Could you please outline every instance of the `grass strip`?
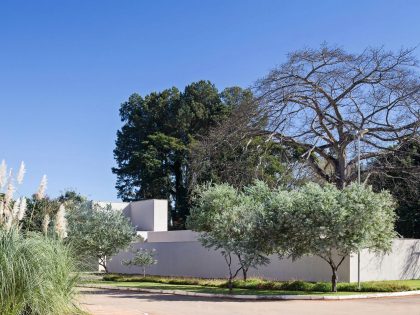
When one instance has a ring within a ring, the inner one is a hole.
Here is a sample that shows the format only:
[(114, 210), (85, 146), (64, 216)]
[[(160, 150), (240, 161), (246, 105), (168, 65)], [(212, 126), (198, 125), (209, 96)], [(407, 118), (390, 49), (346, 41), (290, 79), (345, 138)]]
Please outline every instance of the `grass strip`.
[[(209, 279), (182, 277), (174, 277), (148, 276), (144, 277), (133, 275), (118, 275), (112, 274), (103, 276), (104, 283), (125, 286), (132, 286), (163, 289), (166, 288), (173, 290), (201, 290), (196, 292), (223, 293), (228, 292), (227, 287), (227, 281), (223, 279)], [(265, 295), (276, 294), (323, 294), (331, 292), (331, 284), (326, 282), (316, 282), (292, 281), (286, 282), (265, 280), (258, 278), (252, 278), (246, 281), (239, 280), (234, 281), (234, 285), (235, 293), (242, 294), (261, 294)], [(375, 281), (362, 283), (361, 290), (358, 290), (357, 283), (338, 283), (338, 290), (345, 294), (364, 293), (397, 292), (415, 290), (420, 290), (420, 279), (416, 280)]]

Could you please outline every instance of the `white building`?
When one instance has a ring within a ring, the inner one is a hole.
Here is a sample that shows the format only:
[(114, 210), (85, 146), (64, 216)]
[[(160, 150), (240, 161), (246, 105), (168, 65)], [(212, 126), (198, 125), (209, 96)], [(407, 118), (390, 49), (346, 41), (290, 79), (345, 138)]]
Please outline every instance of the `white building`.
[[(133, 244), (134, 248), (156, 249), (156, 256), (158, 263), (148, 268), (148, 274), (174, 276), (188, 276), (210, 278), (223, 278), (227, 276), (228, 272), (226, 264), (221, 254), (213, 250), (209, 250), (201, 246), (197, 239), (198, 234), (190, 230), (178, 231), (168, 231), (168, 204), (166, 200), (159, 200), (154, 199), (127, 203), (111, 203), (112, 208), (123, 212), (137, 228), (138, 234), (143, 236), (146, 242)], [(396, 239), (393, 244), (393, 251), (387, 255), (376, 255), (365, 250), (361, 251), (361, 281), (382, 280), (415, 279), (420, 278), (420, 240), (412, 239)], [(251, 277), (261, 277), (270, 279), (285, 280), (330, 281), (331, 277), (331, 271), (329, 265), (319, 258), (314, 256), (308, 256), (293, 262), (291, 259), (280, 259), (274, 255), (270, 257), (271, 264), (256, 269), (252, 269), (247, 273)], [(339, 270), (338, 277), (340, 281), (353, 282), (357, 281), (357, 256), (353, 255), (346, 258)], [(108, 262), (108, 270), (113, 273), (141, 273), (140, 268), (123, 266), (120, 261), (130, 258), (132, 254), (128, 252), (121, 252)]]

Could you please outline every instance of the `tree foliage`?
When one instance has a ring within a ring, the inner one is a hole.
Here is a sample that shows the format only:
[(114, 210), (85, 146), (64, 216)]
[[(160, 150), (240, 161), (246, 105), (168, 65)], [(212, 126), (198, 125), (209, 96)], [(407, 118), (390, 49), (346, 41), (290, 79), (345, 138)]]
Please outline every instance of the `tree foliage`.
[[(245, 280), (249, 268), (267, 264), (269, 261), (262, 251), (260, 247), (262, 243), (255, 232), (254, 225), (257, 221), (252, 217), (263, 210), (261, 204), (230, 186), (226, 184), (219, 185), (208, 185), (202, 186), (196, 191), (197, 197), (196, 201), (187, 222), (187, 226), (195, 231), (201, 232), (199, 239), (204, 247), (219, 250), (223, 256), (228, 267), (229, 275), (229, 288), (232, 289), (232, 281), (242, 270)], [(237, 258), (238, 264), (233, 260)]]
[(75, 191), (71, 190), (67, 190), (62, 193), (59, 197), (55, 198), (51, 198), (47, 196), (39, 200), (34, 193), (31, 198), (27, 198), (27, 212), (25, 216), (22, 221), (22, 230), (27, 231), (35, 231), (42, 232), (43, 230), (42, 224), (45, 217), (47, 214), (51, 219), (55, 218), (55, 217), (61, 204), (65, 206), (67, 213), (70, 213), (78, 208), (87, 202), (87, 198), (83, 196)]
[[(396, 231), (404, 237), (411, 238), (420, 238), (420, 137), (417, 137), (407, 142), (397, 148), (394, 155), (382, 156), (373, 161), (368, 167), (376, 168), (380, 165), (389, 165), (389, 169), (384, 172), (374, 172), (368, 181), (372, 184), (375, 190), (379, 191), (385, 189), (391, 192), (398, 204), (396, 211), (398, 217), (396, 225)], [(410, 170), (410, 172), (400, 171), (403, 168)]]
[[(346, 257), (362, 249), (378, 252), (386, 252), (390, 250), (395, 233), (394, 226), (396, 218), (394, 200), (388, 192), (375, 193), (371, 187), (353, 184), (341, 190), (330, 184), (323, 186), (311, 183), (295, 190), (272, 189), (266, 184), (260, 181), (239, 191), (227, 184), (205, 186), (199, 191), (196, 203), (188, 220), (189, 226), (194, 230), (200, 232), (200, 240), (205, 247), (221, 250), (229, 269), (229, 283), (242, 270), (252, 267), (257, 267), (268, 262), (266, 255), (277, 253), (282, 257), (297, 259), (305, 255), (315, 255), (327, 262), (332, 269), (332, 290), (337, 291), (337, 271)], [(232, 256), (237, 256), (239, 261), (237, 267), (232, 261)]]
[(170, 200), (171, 215), (173, 221), (183, 221), (188, 211), (189, 155), (189, 147), (191, 143), (197, 136), (206, 134), (208, 129), (218, 121), (223, 120), (229, 112), (229, 105), (225, 103), (215, 86), (207, 81), (200, 81), (189, 85), (181, 92), (175, 88), (168, 89), (161, 92), (155, 92), (145, 96), (144, 98), (137, 94), (130, 95), (128, 101), (121, 105), (120, 112), (121, 119), (124, 124), (117, 134), (116, 146), (114, 153), (117, 164), (113, 171), (117, 176), (117, 188), (119, 197), (126, 201), (139, 200), (151, 198), (164, 198)]
[(253, 183), (256, 179), (264, 181), (273, 187), (292, 182), (294, 165), (298, 158), (296, 151), (261, 135), (252, 135), (251, 129), (254, 133), (264, 131), (267, 126), (267, 118), (259, 114), (259, 110), (255, 99), (250, 91), (237, 88), (230, 88), (221, 93), (225, 101), (232, 108), (230, 116), (210, 129), (209, 134), (204, 137), (200, 137), (193, 143), (191, 153), (191, 189), (198, 184), (208, 181), (215, 183), (228, 183), (237, 188), (242, 188)]
[(156, 251), (157, 250), (153, 249), (150, 250), (141, 248), (134, 251), (133, 252), (133, 258), (129, 260), (126, 260), (122, 261), (122, 264), (128, 266), (138, 266), (142, 268), (143, 272), (143, 277), (145, 277), (146, 273), (146, 268), (152, 265), (157, 264), (158, 260), (154, 257)]
[(86, 256), (95, 257), (99, 260), (99, 264), (107, 271), (107, 267), (106, 263), (109, 258), (115, 255), (121, 250), (126, 249), (136, 237), (136, 232), (128, 219), (120, 212), (109, 207), (105, 208), (101, 208), (97, 206), (92, 207), (91, 203), (85, 203), (76, 210), (71, 212), (68, 217), (69, 227), (69, 231), (67, 241), (72, 245), (79, 256)]
[(280, 218), (282, 222), (278, 225), (274, 224), (274, 231), (279, 228), (277, 233), (281, 235), (282, 242), (278, 244), (278, 250), (280, 254), (287, 255), (295, 259), (308, 254), (319, 256), (330, 265), (332, 272), (332, 290), (336, 292), (337, 284), (337, 270), (347, 256), (362, 249), (368, 249), (375, 252), (386, 252), (391, 249), (392, 241), (396, 236), (394, 228), (396, 218), (394, 201), (391, 195), (387, 192), (374, 193), (371, 188), (353, 184), (341, 190), (332, 185), (326, 185), (322, 187), (316, 184), (307, 184), (298, 191), (291, 192), (292, 196), (292, 201), (289, 208), (278, 209), (282, 214)]

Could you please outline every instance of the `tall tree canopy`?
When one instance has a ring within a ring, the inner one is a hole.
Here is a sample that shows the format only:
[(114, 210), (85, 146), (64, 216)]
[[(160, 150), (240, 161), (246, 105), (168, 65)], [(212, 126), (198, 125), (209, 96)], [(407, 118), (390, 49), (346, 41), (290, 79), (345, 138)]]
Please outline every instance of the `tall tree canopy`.
[(257, 179), (262, 180), (272, 187), (280, 185), (288, 185), (292, 183), (294, 166), (299, 159), (299, 152), (291, 147), (287, 147), (277, 142), (260, 135), (267, 127), (268, 122), (267, 117), (261, 114), (254, 96), (250, 90), (243, 90), (239, 88), (230, 88), (223, 91), (222, 98), (231, 110), (229, 117), (211, 128), (208, 134), (204, 137), (200, 137), (193, 144), (191, 150), (191, 187), (194, 188), (198, 184), (208, 181), (215, 183), (227, 183), (236, 188), (241, 188), (251, 184)]
[[(404, 143), (396, 153), (392, 155), (380, 157), (368, 166), (374, 168), (385, 164), (389, 166), (387, 171), (383, 172), (376, 172), (372, 174), (370, 181), (375, 189), (379, 191), (385, 189), (391, 192), (398, 205), (396, 209), (397, 216), (396, 231), (404, 237), (413, 238), (420, 238), (420, 136), (408, 142)], [(402, 167), (414, 170), (410, 172), (401, 172)]]
[[(281, 143), (297, 146), (306, 150), (305, 157), (313, 172), (321, 179), (333, 183), (340, 189), (357, 179), (357, 152), (356, 143), (358, 135), (364, 135), (361, 139), (361, 160), (366, 161), (383, 156), (394, 154), (399, 148), (396, 144), (402, 145), (414, 136), (418, 135), (420, 123), (420, 82), (417, 62), (410, 50), (402, 50), (396, 53), (378, 49), (368, 48), (360, 54), (354, 54), (324, 45), (319, 49), (307, 49), (291, 53), (286, 63), (274, 69), (264, 78), (257, 82), (256, 89), (259, 95), (261, 110), (269, 119), (269, 125), (265, 134)], [(374, 168), (365, 168), (363, 172), (368, 173), (389, 170), (390, 164), (381, 164)], [(407, 165), (399, 165), (400, 170), (407, 170)], [(397, 170), (394, 164), (391, 169)]]
[(215, 86), (208, 81), (200, 81), (189, 85), (181, 92), (176, 88), (167, 89), (161, 92), (154, 92), (143, 97), (137, 94), (131, 95), (127, 101), (121, 105), (120, 114), (123, 126), (117, 133), (116, 147), (114, 153), (117, 164), (113, 171), (117, 176), (117, 188), (119, 197), (126, 201), (139, 200), (153, 198), (164, 198), (169, 200), (172, 221), (182, 223), (188, 212), (188, 192), (190, 172), (189, 161), (190, 144), (200, 135), (205, 135), (210, 127), (226, 118), (229, 114), (236, 101), (233, 96), (229, 98), (223, 93), (219, 93)]

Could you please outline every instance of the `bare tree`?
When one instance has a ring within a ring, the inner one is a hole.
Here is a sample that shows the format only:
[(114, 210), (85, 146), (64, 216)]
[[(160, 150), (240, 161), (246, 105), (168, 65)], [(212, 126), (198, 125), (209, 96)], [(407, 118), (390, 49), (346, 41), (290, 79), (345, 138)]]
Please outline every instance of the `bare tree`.
[[(396, 53), (386, 51), (382, 48), (368, 48), (360, 54), (350, 54), (338, 48), (332, 48), (324, 45), (319, 49), (306, 49), (290, 54), (286, 63), (274, 69), (264, 78), (257, 82), (256, 87), (261, 107), (269, 119), (269, 126), (266, 132), (271, 137), (280, 142), (300, 147), (307, 151), (304, 156), (312, 169), (319, 177), (342, 188), (357, 178), (357, 140), (360, 135), (361, 147), (360, 161), (364, 161), (393, 153), (404, 143), (419, 134), (420, 118), (420, 83), (416, 60), (412, 49), (402, 50)], [(395, 166), (384, 164), (376, 167), (365, 168), (363, 172), (367, 175), (372, 172), (382, 171)]]

